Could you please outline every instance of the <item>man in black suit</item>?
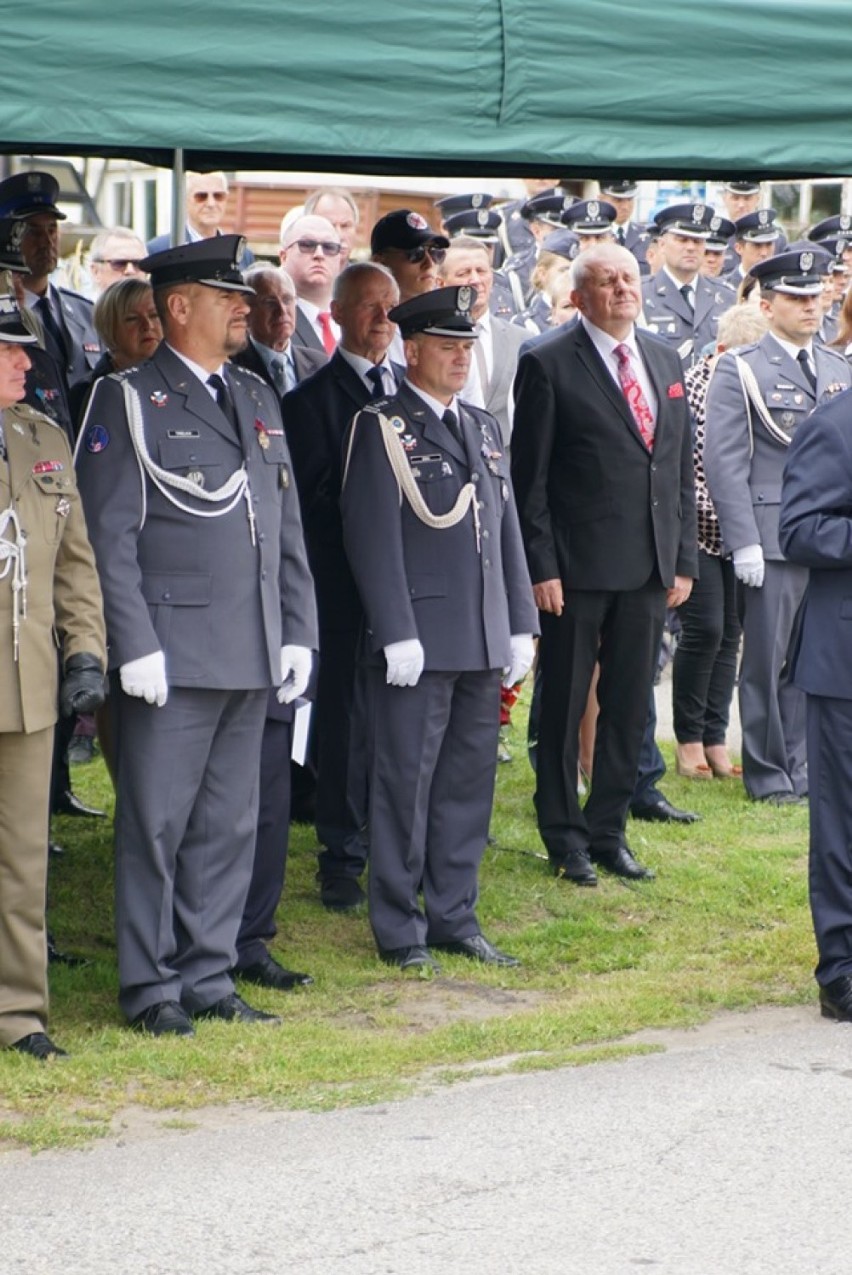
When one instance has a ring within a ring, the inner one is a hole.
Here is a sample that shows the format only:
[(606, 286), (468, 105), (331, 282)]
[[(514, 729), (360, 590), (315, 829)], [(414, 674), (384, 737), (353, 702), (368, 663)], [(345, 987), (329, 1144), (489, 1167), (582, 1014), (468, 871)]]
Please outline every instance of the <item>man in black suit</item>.
[[(288, 852), (292, 794), (291, 759), (295, 705), (280, 702), (274, 690), (268, 696), (260, 759), (260, 791), (254, 863), (236, 946), (235, 974), (245, 982), (284, 991), (312, 982), (310, 976), (283, 967), (267, 947), (277, 933), (275, 919), (284, 885)], [(296, 318), (296, 296), (294, 284), (284, 269), (257, 262), (242, 273), (245, 282), (255, 290), (248, 321), (248, 341), (244, 349), (232, 355), (231, 361), (255, 373), (268, 383), (282, 400), (284, 394), (327, 362), (324, 352), (292, 344)], [(305, 776), (307, 772), (298, 767), (296, 775)]]
[(294, 281), (284, 269), (258, 262), (243, 272), (244, 280), (254, 291), (249, 318), (249, 338), (245, 348), (233, 357), (232, 361), (256, 373), (283, 396), (327, 362), (325, 351), (297, 344), (292, 339), (295, 331), (297, 314), (297, 296)]
[[(624, 877), (641, 878), (653, 875), (635, 861), (624, 840), (626, 816), (633, 791), (666, 606), (679, 606), (688, 596), (698, 568), (690, 423), (678, 355), (633, 327), (641, 308), (640, 269), (627, 248), (604, 244), (580, 256), (574, 264), (573, 302), (582, 316), (576, 325), (522, 354), (516, 382), (512, 472), (535, 597), (542, 615), (540, 657), (545, 686), (538, 742), (536, 806), (540, 831), (556, 873), (586, 886), (597, 883), (591, 860)], [(583, 810), (577, 796), (578, 732), (596, 659), (600, 662), (599, 705), (592, 792)]]
[(365, 866), (366, 775), (356, 688), (356, 655), (364, 614), (343, 547), (341, 517), (339, 508), (343, 437), (352, 418), (371, 399), (395, 392), (402, 370), (390, 364), (386, 353), (396, 329), (387, 317), (400, 295), (391, 272), (376, 263), (358, 263), (348, 266), (337, 278), (330, 310), (341, 329), (341, 342), (328, 363), (284, 398), (283, 415), (301, 502), (307, 549), (315, 582), (320, 624), (320, 650), (315, 719), (317, 759), (316, 828), (323, 849), (319, 857), (320, 897), (327, 908), (346, 911), (360, 906), (365, 897), (358, 880)]

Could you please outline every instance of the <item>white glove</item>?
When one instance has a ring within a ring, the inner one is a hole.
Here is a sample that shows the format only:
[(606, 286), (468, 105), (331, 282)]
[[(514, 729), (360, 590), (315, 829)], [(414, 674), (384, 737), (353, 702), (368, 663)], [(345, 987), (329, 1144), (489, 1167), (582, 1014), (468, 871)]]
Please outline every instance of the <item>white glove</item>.
[(289, 704), (305, 693), (310, 678), (312, 666), (312, 651), (308, 648), (296, 645), (284, 645), (281, 650), (281, 674), (282, 684), (277, 693), (278, 703)]
[(425, 653), (422, 645), (418, 639), (407, 639), (384, 646), (384, 652), (387, 663), (387, 684), (403, 687), (416, 685), (423, 670), (425, 659)]
[(149, 704), (161, 707), (166, 703), (168, 695), (164, 653), (160, 650), (120, 666), (119, 673), (122, 690), (129, 696), (143, 698)]
[(764, 579), (764, 558), (761, 546), (757, 544), (735, 549), (732, 555), (735, 574), (740, 581), (747, 586), (757, 588), (762, 586)]
[(510, 636), (510, 665), (505, 671), (503, 682), (503, 687), (510, 688), (518, 684), (522, 681), (532, 665), (534, 657), (534, 643), (532, 635), (528, 634)]

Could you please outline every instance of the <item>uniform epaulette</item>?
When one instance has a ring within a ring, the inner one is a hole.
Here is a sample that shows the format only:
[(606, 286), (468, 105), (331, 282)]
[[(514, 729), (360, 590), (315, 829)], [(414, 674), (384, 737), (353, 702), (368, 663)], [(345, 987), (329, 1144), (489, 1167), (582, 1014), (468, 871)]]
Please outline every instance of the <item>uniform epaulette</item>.
[(820, 347), (823, 352), (840, 361), (845, 364), (846, 360), (845, 356), (838, 350), (824, 345)]
[(751, 342), (746, 344), (730, 347), (724, 352), (732, 355), (737, 356), (752, 352), (758, 348), (759, 342)]
[(28, 423), (48, 424), (60, 431), (64, 438), (66, 437), (64, 427), (45, 413), (41, 412), (25, 402), (18, 402), (11, 405), (6, 411), (16, 415), (24, 421)]
[(268, 382), (262, 376), (250, 369), (240, 364), (230, 363), (228, 365), (229, 374), (235, 374), (238, 376), (246, 376), (254, 380), (259, 382), (267, 388), (271, 388)]
[(378, 414), (384, 411), (392, 400), (388, 398), (384, 398), (367, 403), (362, 410), (370, 413)]
[(123, 380), (139, 370), (139, 365), (133, 365), (135, 366), (120, 370), (115, 370), (108, 374), (108, 378), (119, 382), (123, 382)]

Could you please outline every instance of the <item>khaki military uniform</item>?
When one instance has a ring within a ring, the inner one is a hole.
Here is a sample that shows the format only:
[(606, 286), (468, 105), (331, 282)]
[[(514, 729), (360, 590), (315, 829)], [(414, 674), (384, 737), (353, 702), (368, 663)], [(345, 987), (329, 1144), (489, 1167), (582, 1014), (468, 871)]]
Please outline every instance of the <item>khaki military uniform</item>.
[(51, 421), (24, 404), (15, 404), (1, 412), (6, 458), (0, 458), (0, 524), (6, 511), (13, 510), (24, 538), (25, 556), (17, 574), (19, 584), (26, 578), (26, 596), (18, 589), (17, 623), (14, 603), (15, 553), (22, 539), (11, 519), (0, 537), (0, 893), (0, 1047), (8, 1046), (27, 1034), (46, 1030), (47, 1004), (45, 925), (44, 918), (52, 741), (57, 712), (57, 641), (64, 657), (87, 652), (106, 662), (101, 594), (66, 437)]

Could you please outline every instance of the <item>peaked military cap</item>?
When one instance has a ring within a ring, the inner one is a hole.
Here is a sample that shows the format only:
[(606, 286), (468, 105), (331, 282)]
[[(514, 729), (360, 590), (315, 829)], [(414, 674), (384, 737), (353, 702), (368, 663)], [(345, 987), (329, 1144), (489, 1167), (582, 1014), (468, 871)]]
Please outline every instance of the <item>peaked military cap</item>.
[(574, 201), (574, 197), (566, 194), (560, 189), (555, 187), (539, 193), (526, 201), (520, 208), (521, 216), (528, 220), (543, 220), (555, 226), (561, 225), (561, 214), (569, 208)]
[(443, 217), (473, 210), (488, 209), (493, 201), (493, 195), (485, 193), (452, 194), (436, 201), (435, 207), (440, 209)]
[(852, 217), (848, 214), (842, 214), (829, 217), (817, 223), (807, 231), (806, 239), (819, 243), (827, 239), (839, 236), (844, 236), (852, 240)]
[(828, 252), (842, 262), (844, 252), (848, 250), (852, 245), (852, 231), (849, 236), (845, 236), (841, 235), (836, 238), (823, 239), (819, 241), (818, 247)]
[(609, 179), (600, 179), (600, 187), (601, 195), (605, 197), (624, 199), (634, 198), (638, 192), (638, 183), (632, 179), (613, 180)]
[(25, 223), (22, 219), (4, 218), (0, 220), (0, 269), (9, 270), (16, 273), (29, 274), (29, 269), (26, 265), (21, 250), (21, 242), (26, 229)]
[(416, 295), (388, 312), (391, 321), (398, 324), (404, 339), (419, 333), (442, 337), (454, 337), (469, 338), (474, 335), (475, 321), (470, 313), (476, 298), (476, 289), (467, 285), (440, 288)]
[(540, 246), (542, 250), (564, 257), (571, 262), (578, 256), (580, 249), (580, 241), (577, 235), (566, 229), (560, 229), (549, 234), (543, 239)]
[(735, 223), (735, 232), (737, 239), (755, 243), (762, 243), (771, 242), (779, 238), (781, 233), (780, 228), (775, 224), (776, 210), (772, 208), (763, 208), (737, 219)]
[(434, 231), (422, 215), (407, 209), (397, 209), (387, 214), (376, 222), (371, 233), (371, 252), (375, 254), (389, 248), (406, 251), (427, 244), (445, 248), (449, 246), (449, 240), (439, 232)]
[(739, 181), (729, 181), (724, 183), (723, 189), (733, 194), (737, 194), (746, 196), (760, 194), (760, 187), (759, 183), (752, 180), (741, 180)]
[(747, 274), (759, 281), (762, 292), (774, 291), (796, 296), (818, 295), (823, 290), (823, 278), (831, 269), (832, 257), (818, 246), (806, 241), (801, 241), (789, 246), (787, 250), (751, 267)]
[(602, 200), (575, 201), (561, 216), (562, 223), (576, 234), (586, 236), (599, 236), (610, 232), (617, 215), (615, 207), (609, 202)]
[(0, 343), (25, 344), (35, 344), (37, 339), (23, 324), (20, 310), (14, 293), (0, 293)]
[(444, 217), (444, 226), (451, 239), (458, 235), (467, 235), (485, 242), (494, 242), (497, 238), (497, 232), (502, 221), (502, 217), (497, 211), (484, 208), (463, 210)]
[(230, 234), (214, 236), (193, 242), (175, 246), (153, 254), (138, 263), (140, 269), (149, 274), (153, 289), (179, 283), (197, 283), (226, 290), (240, 291), (253, 295), (253, 289), (245, 283), (237, 264), (244, 252), (246, 241), (241, 235)]
[(59, 183), (51, 173), (37, 171), (17, 173), (0, 183), (0, 217), (24, 218), (39, 213), (48, 213), (60, 220), (66, 220), (66, 215), (60, 211), (56, 204), (59, 193)]
[(706, 239), (710, 232), (710, 224), (716, 212), (711, 206), (700, 203), (684, 203), (661, 208), (652, 218), (659, 228), (660, 233), (672, 232), (688, 237), (699, 239)]
[(728, 241), (735, 232), (735, 222), (716, 213), (711, 219), (709, 225), (709, 234), (705, 242), (706, 251), (716, 253), (723, 252), (727, 249)]

